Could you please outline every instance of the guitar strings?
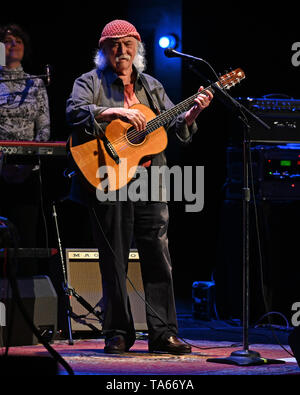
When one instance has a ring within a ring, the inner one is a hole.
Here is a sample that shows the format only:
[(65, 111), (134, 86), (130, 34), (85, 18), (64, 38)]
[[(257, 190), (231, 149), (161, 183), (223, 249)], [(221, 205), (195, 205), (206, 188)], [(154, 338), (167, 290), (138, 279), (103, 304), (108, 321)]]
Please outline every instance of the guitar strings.
[[(182, 102), (168, 110), (164, 112), (148, 122), (146, 129), (141, 132), (148, 134), (162, 126), (169, 121), (173, 119), (174, 115), (179, 114), (186, 110), (187, 106), (191, 104), (198, 95), (200, 93), (198, 92), (190, 97), (186, 99)], [(133, 142), (135, 137), (139, 137), (141, 133), (134, 129), (129, 131), (131, 139), (133, 137)], [(127, 140), (125, 136), (122, 136), (111, 142), (113, 144), (117, 144), (121, 141)], [(201, 91), (203, 92), (209, 89), (209, 87)]]
[(126, 144), (119, 149), (119, 151), (122, 151), (130, 146), (128, 143), (128, 139), (133, 144), (139, 140), (139, 139), (144, 138), (149, 134), (165, 124), (173, 119), (175, 115), (181, 114), (183, 112), (191, 105), (193, 104), (195, 98), (201, 93), (206, 91), (211, 87), (209, 86), (201, 91), (196, 93), (192, 96), (186, 99), (182, 102), (170, 109), (164, 112), (155, 118), (149, 121), (145, 130), (140, 132), (138, 132), (134, 129), (128, 132), (127, 137), (123, 136), (113, 142), (113, 144), (118, 143), (122, 140), (126, 141)]
[[(185, 111), (189, 106), (193, 104), (194, 100), (199, 94), (208, 90), (212, 87), (210, 86), (201, 91), (196, 93), (192, 96), (186, 99), (182, 102), (170, 109), (161, 114), (148, 122), (147, 127), (144, 131), (138, 132), (134, 129), (129, 132), (131, 137), (130, 141), (133, 143), (141, 137), (143, 137), (157, 129), (173, 119), (174, 115), (178, 115)], [(118, 143), (118, 140), (129, 140), (124, 136), (120, 137), (122, 138), (117, 139), (114, 143)], [(123, 147), (120, 148), (123, 149), (129, 145), (127, 144)]]
[[(111, 142), (111, 144), (117, 145), (121, 143), (126, 142), (126, 144), (119, 148), (119, 151), (122, 151), (130, 146), (128, 142), (129, 141), (133, 144), (139, 140), (139, 139), (144, 138), (149, 134), (173, 119), (174, 115), (178, 115), (187, 109), (189, 105), (193, 103), (194, 99), (200, 94), (208, 90), (211, 86), (199, 91), (195, 94), (172, 108), (164, 112), (148, 122), (145, 130), (139, 132), (135, 129), (128, 130), (127, 137), (124, 135)], [(223, 88), (227, 82), (225, 77), (223, 81)], [(233, 78), (229, 76), (227, 79), (230, 80)], [(219, 86), (218, 81), (216, 84)]]
[[(192, 104), (195, 98), (201, 93), (206, 91), (211, 87), (209, 86), (201, 91), (186, 99), (182, 102), (168, 110), (164, 112), (155, 118), (149, 121), (145, 130), (140, 132), (136, 131), (136, 129), (133, 129), (127, 133), (130, 134), (130, 141), (133, 142), (139, 138), (142, 134), (146, 135), (154, 131), (158, 128), (162, 126), (173, 119), (174, 115), (177, 115), (185, 111), (188, 106)], [(126, 136), (122, 136), (111, 142), (113, 144), (117, 144), (122, 141), (127, 141)]]
[[(127, 137), (124, 135), (113, 141), (111, 143), (115, 145), (120, 143), (124, 141), (128, 142), (128, 140), (133, 144), (141, 138), (145, 138), (146, 136), (173, 119), (174, 115), (182, 113), (186, 109), (188, 105), (192, 104), (195, 98), (198, 96), (199, 92), (196, 93), (196, 94), (180, 103), (176, 106), (166, 111), (155, 118), (149, 121), (145, 130), (139, 132), (134, 129), (128, 131)], [(129, 146), (128, 143), (118, 150), (121, 151)], [(208, 88), (204, 89), (207, 90)]]

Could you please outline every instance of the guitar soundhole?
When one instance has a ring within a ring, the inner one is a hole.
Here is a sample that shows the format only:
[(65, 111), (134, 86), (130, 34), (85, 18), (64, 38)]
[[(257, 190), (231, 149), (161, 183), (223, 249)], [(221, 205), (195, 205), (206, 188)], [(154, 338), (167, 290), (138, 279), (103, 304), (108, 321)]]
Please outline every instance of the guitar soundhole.
[(128, 128), (126, 135), (126, 137), (129, 143), (133, 145), (138, 145), (142, 144), (145, 140), (146, 136), (145, 131), (136, 131), (133, 127), (129, 129)]

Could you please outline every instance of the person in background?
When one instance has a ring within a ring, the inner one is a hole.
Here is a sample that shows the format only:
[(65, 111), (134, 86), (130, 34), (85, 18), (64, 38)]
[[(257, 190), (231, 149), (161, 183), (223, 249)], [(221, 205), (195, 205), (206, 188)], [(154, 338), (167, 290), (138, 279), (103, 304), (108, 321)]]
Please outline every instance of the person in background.
[[(47, 141), (50, 137), (50, 120), (48, 96), (43, 80), (32, 76), (24, 71), (23, 64), (31, 60), (29, 36), (21, 27), (15, 24), (0, 26), (0, 41), (5, 44), (6, 65), (0, 67), (0, 140), (21, 141)], [(40, 198), (39, 175), (39, 165), (3, 163), (0, 178), (0, 214), (10, 220), (16, 226), (19, 237), (19, 247), (35, 247), (37, 242), (37, 229)]]
[[(85, 192), (76, 175), (73, 179), (73, 200), (84, 199), (89, 208), (92, 230), (95, 242), (99, 250), (100, 264), (103, 285), (104, 317), (102, 328), (105, 338), (104, 352), (115, 354), (124, 353), (132, 347), (135, 341), (135, 328), (126, 287), (126, 275), (128, 267), (128, 258), (133, 238), (139, 253), (146, 302), (146, 315), (148, 330), (148, 340), (149, 352), (180, 354), (191, 353), (191, 347), (179, 339), (173, 288), (172, 268), (168, 245), (167, 233), (169, 216), (167, 203), (163, 201), (121, 201), (101, 202), (96, 199), (96, 193)], [(156, 113), (172, 108), (173, 104), (167, 95), (163, 86), (158, 80), (143, 72), (146, 63), (144, 49), (140, 36), (133, 24), (123, 20), (114, 20), (104, 27), (99, 42), (99, 50), (96, 57), (96, 68), (82, 75), (75, 81), (71, 95), (67, 102), (67, 120), (74, 129), (72, 136), (73, 142), (82, 138), (84, 129), (91, 132), (94, 118), (104, 131), (111, 120), (120, 119), (131, 124), (138, 131), (143, 131), (146, 126), (146, 118), (141, 110), (130, 108), (133, 104), (140, 103), (147, 105)], [(174, 134), (182, 143), (189, 143), (198, 128), (195, 121), (199, 114), (210, 104), (213, 96), (210, 92), (206, 94), (199, 92), (194, 103), (188, 111), (177, 116), (167, 127), (167, 131)], [(152, 166), (162, 166), (166, 164), (166, 155), (162, 152), (145, 160), (141, 165), (148, 169)]]

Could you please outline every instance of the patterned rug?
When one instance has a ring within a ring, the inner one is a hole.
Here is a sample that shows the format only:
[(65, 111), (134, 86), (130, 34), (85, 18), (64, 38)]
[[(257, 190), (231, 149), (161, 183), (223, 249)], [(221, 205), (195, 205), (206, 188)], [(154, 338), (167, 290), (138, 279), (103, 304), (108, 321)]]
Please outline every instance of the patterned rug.
[[(233, 347), (231, 342), (188, 340), (193, 346), (191, 354), (179, 356), (164, 354), (151, 354), (147, 352), (147, 340), (137, 340), (130, 351), (121, 355), (112, 355), (103, 353), (104, 339), (84, 339), (82, 340), (74, 340), (74, 345), (69, 345), (67, 341), (56, 341), (51, 345), (73, 370), (75, 375), (113, 375), (124, 376), (133, 375), (170, 376), (223, 375), (300, 375), (300, 369), (296, 361), (287, 351), (291, 351), (288, 345), (285, 350), (278, 345), (268, 344), (253, 344), (249, 349), (259, 352), (261, 359), (261, 364), (253, 366), (240, 366), (224, 363), (207, 361), (211, 359), (228, 358), (233, 351), (240, 350), (242, 347)], [(12, 347), (8, 350), (10, 356), (49, 356), (48, 352), (41, 344), (32, 346)], [(58, 364), (58, 375), (64, 375), (68, 374), (62, 365)]]

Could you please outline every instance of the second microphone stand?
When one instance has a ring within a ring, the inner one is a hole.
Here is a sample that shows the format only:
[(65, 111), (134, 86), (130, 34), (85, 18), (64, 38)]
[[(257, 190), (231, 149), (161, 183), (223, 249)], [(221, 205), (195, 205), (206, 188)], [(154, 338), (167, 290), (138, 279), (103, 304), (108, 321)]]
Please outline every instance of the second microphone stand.
[(243, 349), (232, 352), (230, 356), (226, 358), (211, 358), (206, 361), (227, 364), (232, 364), (242, 366), (258, 365), (276, 363), (284, 363), (284, 361), (264, 358), (256, 351), (250, 350), (248, 338), (249, 333), (249, 292), (250, 286), (249, 282), (250, 264), (250, 221), (249, 217), (250, 212), (251, 190), (249, 184), (249, 171), (251, 163), (250, 159), (251, 141), (251, 127), (249, 121), (250, 118), (257, 124), (268, 130), (272, 129), (268, 125), (250, 111), (244, 106), (222, 90), (215, 84), (215, 95), (225, 104), (230, 106), (233, 112), (243, 124), (243, 170), (242, 211), (243, 255)]
[[(67, 300), (67, 321), (68, 331), (69, 345), (73, 345), (72, 331), (71, 318), (77, 321), (84, 323), (81, 316), (76, 315), (72, 310), (69, 298), (71, 296), (75, 297), (78, 302), (90, 313), (93, 314), (102, 324), (103, 320), (102, 313), (96, 310), (81, 296), (76, 292), (74, 288), (70, 287), (68, 283), (66, 270), (65, 267), (64, 257), (61, 242), (59, 229), (58, 225), (56, 208), (55, 201), (52, 204), (52, 214), (54, 218), (55, 225), (59, 250), (63, 276), (63, 282), (62, 287)], [(97, 332), (101, 333), (94, 325), (90, 324), (85, 324), (93, 330)]]
[[(213, 88), (215, 97), (225, 105), (243, 124), (243, 172), (242, 211), (243, 257), (243, 345), (243, 349), (232, 352), (230, 356), (225, 358), (209, 358), (206, 362), (211, 362), (243, 366), (277, 363), (284, 363), (283, 361), (263, 358), (258, 352), (249, 349), (249, 293), (250, 285), (249, 281), (250, 251), (250, 240), (249, 236), (250, 232), (249, 219), (250, 210), (251, 192), (249, 184), (249, 176), (251, 140), (251, 127), (249, 121), (250, 118), (257, 124), (270, 131), (270, 126), (267, 124), (228, 94), (224, 89), (219, 88), (217, 84), (213, 83), (197, 70), (191, 63), (189, 66), (191, 70)], [(211, 70), (213, 70), (211, 66), (205, 61), (209, 66)]]

